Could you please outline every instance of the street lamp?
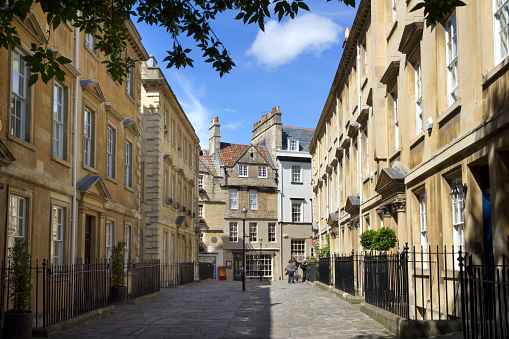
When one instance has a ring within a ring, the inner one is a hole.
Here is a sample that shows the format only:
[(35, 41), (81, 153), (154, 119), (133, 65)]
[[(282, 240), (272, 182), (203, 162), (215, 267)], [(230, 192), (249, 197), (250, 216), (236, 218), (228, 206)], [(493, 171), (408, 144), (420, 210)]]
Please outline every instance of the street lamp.
[(263, 239), (261, 238), (259, 239), (260, 245), (260, 250), (259, 263), (259, 267), (260, 283), (262, 280), (262, 264), (261, 266), (262, 260), (262, 243)]
[(245, 259), (245, 221), (247, 213), (247, 210), (245, 206), (244, 207), (241, 211), (241, 215), (243, 222), (243, 238), (242, 236), (243, 244), (243, 249), (242, 256), (243, 254), (242, 261), (242, 290), (245, 291), (245, 276), (246, 272)]

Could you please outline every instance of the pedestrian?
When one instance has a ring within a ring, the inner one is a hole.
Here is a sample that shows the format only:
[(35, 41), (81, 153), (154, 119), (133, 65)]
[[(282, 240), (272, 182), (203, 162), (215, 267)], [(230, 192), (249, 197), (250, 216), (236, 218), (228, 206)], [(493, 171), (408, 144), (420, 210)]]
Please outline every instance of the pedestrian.
[(285, 269), (286, 273), (284, 274), (288, 275), (288, 283), (294, 283), (293, 279), (295, 267), (294, 266), (292, 259), (290, 259)]
[(298, 283), (298, 273), (299, 263), (294, 256), (293, 261), (293, 262), (295, 269), (295, 278)]
[(308, 260), (307, 262), (308, 257), (307, 257), (300, 263), (300, 267), (302, 270), (302, 282), (305, 283), (306, 281), (307, 274)]

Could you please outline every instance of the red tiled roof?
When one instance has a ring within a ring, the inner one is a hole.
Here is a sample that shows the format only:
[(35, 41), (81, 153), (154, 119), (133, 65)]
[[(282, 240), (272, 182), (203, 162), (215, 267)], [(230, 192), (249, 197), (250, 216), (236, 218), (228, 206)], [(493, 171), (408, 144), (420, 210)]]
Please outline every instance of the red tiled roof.
[(214, 175), (218, 175), (218, 173), (216, 171), (216, 163), (212, 156), (200, 156), (199, 158), (200, 160), (209, 171)]
[[(232, 166), (245, 151), (250, 145), (235, 144), (225, 143), (221, 143), (221, 148), (219, 154), (218, 153), (222, 166)], [(258, 146), (254, 146), (259, 152), (266, 161), (270, 164), (269, 158), (267, 153), (264, 147)]]

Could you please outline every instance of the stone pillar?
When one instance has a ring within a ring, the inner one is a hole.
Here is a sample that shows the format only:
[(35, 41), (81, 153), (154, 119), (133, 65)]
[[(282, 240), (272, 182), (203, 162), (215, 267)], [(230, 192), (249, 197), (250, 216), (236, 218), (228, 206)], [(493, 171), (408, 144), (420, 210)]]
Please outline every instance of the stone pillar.
[(406, 200), (401, 200), (394, 203), (393, 205), (396, 212), (397, 218), (397, 228), (396, 232), (397, 238), (399, 242), (399, 246), (402, 248), (406, 242), (409, 242), (408, 235), (408, 231), (406, 225)]

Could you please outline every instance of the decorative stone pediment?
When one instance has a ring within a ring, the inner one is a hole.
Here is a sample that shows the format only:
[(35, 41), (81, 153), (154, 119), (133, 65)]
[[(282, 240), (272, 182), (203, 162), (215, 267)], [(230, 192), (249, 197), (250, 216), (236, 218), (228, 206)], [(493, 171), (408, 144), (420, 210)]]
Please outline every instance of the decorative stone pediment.
[(391, 61), (383, 75), (380, 81), (382, 83), (387, 86), (387, 92), (392, 93), (397, 84), (397, 77), (399, 72), (400, 64), (400, 60), (394, 60), (392, 61)]
[(80, 84), (84, 92), (87, 94), (92, 98), (99, 103), (104, 103), (106, 100), (99, 83), (95, 82), (90, 79), (83, 79), (85, 80), (80, 80)]
[(341, 146), (343, 149), (347, 149), (350, 146), (351, 142), (351, 138), (348, 137), (344, 139), (341, 145)]
[(124, 119), (124, 117), (119, 113), (118, 112), (112, 105), (106, 104), (105, 103), (105, 108), (107, 113), (108, 113), (119, 121), (123, 121)]
[(347, 132), (348, 137), (353, 138), (355, 138), (356, 137), (358, 132), (359, 124), (355, 123), (350, 123), (348, 127)]
[(338, 160), (339, 159), (343, 156), (344, 152), (344, 149), (341, 147), (337, 147), (335, 152), (335, 156)]
[(36, 42), (40, 45), (46, 44), (48, 41), (47, 37), (36, 18), (33, 12), (29, 12), (23, 21), (18, 17), (14, 15), (14, 20), (18, 25), (18, 29), (24, 29), (33, 37)]
[(382, 202), (385, 204), (391, 204), (393, 200), (399, 197), (404, 199), (405, 193), (405, 188), (404, 181), (405, 175), (400, 169), (396, 168), (383, 168), (380, 173), (375, 189), (377, 193), (381, 194), (382, 198)]
[(12, 154), (8, 149), (6, 145), (0, 140), (0, 166), (8, 165), (16, 160), (14, 156)]
[(372, 88), (370, 88), (368, 94), (366, 101), (366, 104), (371, 107), (372, 106), (373, 96), (373, 92)]
[(367, 107), (365, 107), (361, 109), (361, 110), (358, 117), (357, 116), (356, 122), (361, 126), (362, 126), (367, 122), (369, 114), (369, 108)]
[[(80, 75), (81, 75), (79, 71), (75, 69), (71, 62), (66, 64), (60, 65), (60, 68), (69, 76), (76, 77)], [(63, 55), (58, 52), (59, 51), (52, 51), (53, 57), (55, 60)]]
[(89, 174), (78, 182), (76, 188), (80, 192), (81, 198), (88, 196), (105, 202), (106, 201), (111, 199), (111, 196), (101, 176), (93, 176)]
[(332, 212), (334, 213), (329, 213), (328, 219), (327, 220), (327, 224), (331, 226), (337, 226), (338, 224), (338, 212)]
[(359, 197), (357, 196), (348, 196), (345, 205), (345, 211), (351, 215), (356, 215), (359, 213), (360, 201)]
[(140, 130), (137, 124), (134, 120), (128, 119), (124, 119), (123, 122), (124, 127), (129, 131), (135, 136), (139, 136), (140, 134)]
[(163, 161), (169, 164), (169, 165), (173, 164), (173, 162), (170, 154), (166, 153), (168, 154), (164, 154), (163, 157)]
[(326, 167), (326, 171), (329, 175), (331, 174), (333, 169), (333, 165), (332, 164), (328, 164)]
[(399, 45), (398, 51), (404, 54), (409, 54), (415, 47), (419, 42), (421, 40), (424, 27), (424, 21), (423, 20), (417, 21), (405, 25)]

